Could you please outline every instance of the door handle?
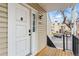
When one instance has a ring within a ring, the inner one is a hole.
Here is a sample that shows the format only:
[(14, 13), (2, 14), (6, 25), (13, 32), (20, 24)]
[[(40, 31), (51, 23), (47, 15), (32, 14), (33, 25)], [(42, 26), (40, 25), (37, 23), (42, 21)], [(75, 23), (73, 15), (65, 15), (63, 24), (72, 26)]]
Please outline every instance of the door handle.
[(28, 35), (31, 36), (31, 34)]
[(31, 36), (31, 30), (29, 28), (29, 36)]

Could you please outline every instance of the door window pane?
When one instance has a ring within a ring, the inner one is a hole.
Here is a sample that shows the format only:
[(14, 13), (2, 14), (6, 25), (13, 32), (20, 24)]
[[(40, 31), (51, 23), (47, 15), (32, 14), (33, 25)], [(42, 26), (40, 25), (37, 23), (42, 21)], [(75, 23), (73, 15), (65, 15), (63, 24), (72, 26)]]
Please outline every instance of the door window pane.
[(35, 32), (35, 14), (33, 14), (33, 32)]

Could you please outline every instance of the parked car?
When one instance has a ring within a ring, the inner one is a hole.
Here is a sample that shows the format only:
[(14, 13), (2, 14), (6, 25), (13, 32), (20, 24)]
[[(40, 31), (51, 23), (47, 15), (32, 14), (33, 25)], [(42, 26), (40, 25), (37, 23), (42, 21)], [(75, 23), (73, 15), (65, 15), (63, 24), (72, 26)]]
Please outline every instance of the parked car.
[(62, 36), (62, 34), (60, 33), (56, 33), (55, 32), (54, 37), (61, 38)]

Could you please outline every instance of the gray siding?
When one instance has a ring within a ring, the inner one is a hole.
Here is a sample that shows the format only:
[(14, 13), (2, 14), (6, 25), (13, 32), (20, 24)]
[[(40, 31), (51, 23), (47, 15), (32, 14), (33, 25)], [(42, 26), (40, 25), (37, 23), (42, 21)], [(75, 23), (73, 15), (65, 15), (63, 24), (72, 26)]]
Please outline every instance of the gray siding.
[(7, 8), (8, 10), (7, 5), (6, 3), (0, 3), (0, 56), (7, 55), (7, 50), (8, 44), (7, 46), (8, 39), (7, 41), (8, 35), (7, 37), (8, 33), (8, 15), (7, 12), (8, 12)]

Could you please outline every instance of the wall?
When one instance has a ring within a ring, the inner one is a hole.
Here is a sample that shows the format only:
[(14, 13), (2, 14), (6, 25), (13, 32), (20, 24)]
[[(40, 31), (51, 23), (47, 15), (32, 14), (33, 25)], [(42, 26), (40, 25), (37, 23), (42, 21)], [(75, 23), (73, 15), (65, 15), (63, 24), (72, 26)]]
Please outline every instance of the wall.
[(7, 12), (8, 12), (7, 8), (7, 4), (5, 3), (6, 4), (0, 3), (0, 56), (3, 55), (1, 56), (6, 55), (7, 55), (7, 51), (8, 43), (7, 45), (8, 39), (7, 41), (8, 36), (7, 38), (8, 33), (7, 35), (8, 32), (7, 30), (8, 28), (8, 16)]
[(51, 39), (51, 21), (49, 17), (49, 15), (47, 15), (47, 34)]
[(41, 20), (41, 24), (39, 19), (38, 24), (38, 40), (39, 46), (39, 50), (43, 49), (47, 44), (47, 22), (46, 24), (47, 20), (47, 16), (46, 13), (43, 13), (43, 18)]
[(42, 19), (37, 19), (37, 28), (38, 32), (37, 30), (38, 34), (38, 52), (45, 47), (46, 47), (47, 43), (47, 39), (46, 41), (47, 37), (46, 39), (47, 33), (47, 15), (45, 10), (41, 8), (38, 4), (34, 3), (35, 4), (32, 3), (27, 4), (37, 10), (39, 15), (43, 15)]
[[(46, 12), (43, 9), (41, 9), (41, 7), (38, 4), (32, 4), (32, 6), (30, 4), (27, 5), (27, 4), (20, 4), (23, 5), (24, 7), (29, 8), (30, 11), (30, 16), (31, 16), (31, 11), (32, 11), (32, 9), (34, 10), (35, 9), (37, 10), (39, 15), (43, 15), (42, 19), (38, 19), (36, 20), (36, 26), (37, 26), (37, 35), (36, 35), (35, 40), (37, 40), (35, 41), (36, 45), (38, 45), (38, 48), (36, 47), (37, 48), (37, 51), (36, 52), (40, 51), (42, 49), (46, 46), (46, 42), (48, 42), (46, 41), (46, 33), (47, 31), (46, 30), (47, 30), (47, 25), (46, 24), (47, 21), (46, 21), (47, 19), (46, 19), (46, 15), (47, 15)], [(8, 9), (10, 7), (10, 9), (8, 10), (10, 12), (8, 13), (9, 15), (8, 15), (8, 18), (9, 20), (8, 21), (9, 21), (8, 27), (9, 26), (9, 29), (8, 30), (9, 32), (8, 36), (10, 37), (8, 39), (9, 41), (8, 45), (10, 48), (8, 48), (8, 51), (11, 51), (8, 53), (8, 55), (16, 55), (16, 49), (15, 49), (15, 40), (16, 38), (15, 38), (16, 29), (15, 28), (16, 27), (16, 24), (15, 25), (16, 21), (14, 20), (16, 16), (15, 16), (15, 7), (14, 6), (15, 6), (15, 4), (9, 4)], [(41, 24), (39, 23), (39, 20), (41, 21)], [(13, 9), (14, 11), (12, 11)], [(37, 43), (36, 41), (38, 41)], [(39, 7), (40, 7), (40, 10)], [(32, 7), (33, 6), (33, 8)], [(36, 8), (37, 7), (37, 9)], [(10, 13), (12, 13), (10, 14)], [(11, 15), (11, 14), (13, 14)], [(39, 35), (37, 36), (37, 35)], [(35, 8), (34, 7), (35, 7)], [(34, 9), (33, 9), (34, 8)], [(38, 9), (38, 10), (37, 9)], [(10, 25), (11, 24), (11, 25)], [(10, 35), (11, 34), (11, 35)], [(32, 43), (31, 43), (32, 44)], [(34, 47), (35, 48), (35, 47)], [(36, 53), (35, 54), (36, 54)]]

